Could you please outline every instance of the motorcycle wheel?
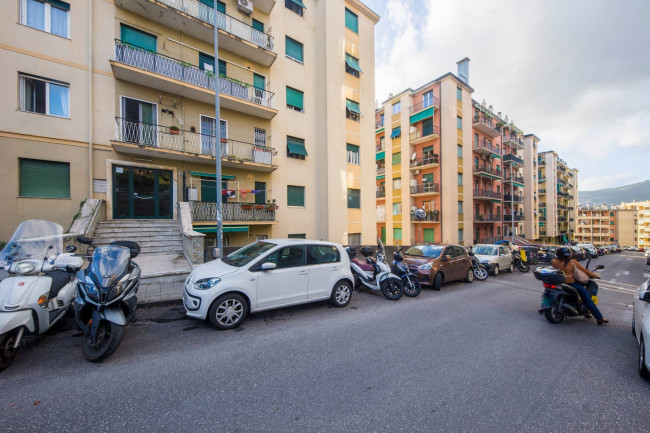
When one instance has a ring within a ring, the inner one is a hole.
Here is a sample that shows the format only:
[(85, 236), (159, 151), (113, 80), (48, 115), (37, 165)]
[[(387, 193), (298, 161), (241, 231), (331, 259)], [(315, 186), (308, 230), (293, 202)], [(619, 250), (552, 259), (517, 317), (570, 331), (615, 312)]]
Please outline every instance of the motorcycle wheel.
[(387, 299), (392, 300), (397, 300), (401, 298), (404, 292), (402, 282), (394, 279), (387, 279), (382, 282), (380, 287), (383, 294)]
[(15, 343), (18, 330), (17, 330), (4, 336), (0, 345), (0, 371), (1, 371), (10, 366), (13, 361), (17, 353), (19, 348), (13, 348), (14, 343)]
[(88, 360), (92, 362), (101, 362), (113, 354), (119, 346), (123, 337), (124, 326), (120, 325), (104, 320), (102, 320), (99, 325), (96, 342), (92, 345), (90, 335), (85, 336), (82, 346), (83, 355)]
[(418, 296), (421, 292), (421, 284), (418, 280), (414, 279), (410, 279), (410, 285), (407, 281), (403, 281), (403, 290), (405, 295), (409, 297), (414, 297)]
[(518, 270), (524, 273), (526, 273), (530, 271), (530, 267), (528, 264), (521, 261), (517, 263), (517, 266)]
[(546, 318), (550, 323), (557, 324), (561, 322), (564, 318), (565, 316), (558, 312), (559, 303), (560, 302), (556, 301), (551, 305), (551, 307), (544, 310), (544, 313)]
[(474, 269), (474, 275), (477, 280), (482, 281), (483, 281), (487, 279), (489, 275), (487, 270), (486, 269), (481, 267), (478, 267)]

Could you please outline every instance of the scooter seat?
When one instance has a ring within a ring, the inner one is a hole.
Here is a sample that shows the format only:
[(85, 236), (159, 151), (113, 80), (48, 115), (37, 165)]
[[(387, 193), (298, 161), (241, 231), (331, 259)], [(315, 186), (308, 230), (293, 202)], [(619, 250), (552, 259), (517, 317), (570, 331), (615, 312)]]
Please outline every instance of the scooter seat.
[(52, 279), (52, 283), (49, 294), (49, 298), (52, 299), (56, 297), (61, 289), (68, 283), (71, 281), (73, 275), (67, 272), (66, 271), (55, 271), (50, 271), (45, 274)]
[(350, 260), (358, 266), (363, 270), (369, 272), (373, 272), (373, 268), (371, 265), (354, 258)]

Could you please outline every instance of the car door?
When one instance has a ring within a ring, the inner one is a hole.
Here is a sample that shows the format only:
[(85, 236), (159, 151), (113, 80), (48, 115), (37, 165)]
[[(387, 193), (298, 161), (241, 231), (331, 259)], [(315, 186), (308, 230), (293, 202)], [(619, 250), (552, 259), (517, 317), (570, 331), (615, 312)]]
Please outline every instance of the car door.
[(454, 254), (452, 246), (447, 246), (443, 251), (440, 257), (440, 271), (443, 273), (445, 281), (452, 281), (457, 277), (455, 277)]
[(332, 245), (307, 245), (307, 263), (309, 271), (308, 299), (322, 299), (329, 298), (332, 290), (335, 284), (342, 276), (341, 269), (341, 256), (338, 248)]
[(509, 269), (512, 263), (512, 256), (510, 253), (509, 249), (503, 246), (499, 246), (499, 256), (498, 260), (499, 268), (502, 271), (506, 271), (504, 270)]
[(455, 256), (454, 258), (455, 262), (454, 264), (456, 268), (457, 272), (457, 279), (463, 279), (466, 277), (469, 267), (471, 267), (469, 257), (466, 253), (466, 248), (459, 246), (454, 246), (454, 250)]
[(464, 267), (462, 263), (462, 254), (461, 247), (455, 246), (448, 247), (451, 257), (449, 261), (449, 271), (448, 276), (444, 279), (447, 281), (456, 280), (464, 276), (462, 274)]
[[(309, 277), (309, 270), (305, 258), (305, 244), (301, 245), (289, 245), (278, 248), (272, 252), (256, 266), (256, 278), (257, 308), (261, 309), (291, 304), (307, 300)], [(263, 272), (260, 268), (263, 263), (274, 263), (277, 268)]]

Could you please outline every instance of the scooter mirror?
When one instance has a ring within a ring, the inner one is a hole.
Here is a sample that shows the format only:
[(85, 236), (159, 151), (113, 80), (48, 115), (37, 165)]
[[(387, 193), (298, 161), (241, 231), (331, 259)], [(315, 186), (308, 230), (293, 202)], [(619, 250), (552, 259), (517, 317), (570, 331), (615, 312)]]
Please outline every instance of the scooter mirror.
[(73, 253), (77, 251), (77, 247), (74, 245), (68, 245), (65, 249), (65, 251), (69, 253)]

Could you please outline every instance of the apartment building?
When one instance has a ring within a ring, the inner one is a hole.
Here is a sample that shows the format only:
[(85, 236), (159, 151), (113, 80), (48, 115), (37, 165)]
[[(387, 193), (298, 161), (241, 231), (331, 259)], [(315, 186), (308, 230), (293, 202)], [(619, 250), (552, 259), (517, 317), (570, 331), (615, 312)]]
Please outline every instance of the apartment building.
[[(224, 245), (242, 245), (262, 237), (301, 237), (325, 239), (343, 243), (371, 243), (375, 235), (375, 216), (371, 211), (375, 198), (364, 191), (372, 191), (374, 79), (374, 26), (380, 18), (359, 0), (251, 0), (111, 0), (11, 0), (2, 3), (2, 78), (16, 96), (15, 103), (6, 103), (0, 125), (1, 169), (5, 183), (1, 199), (11, 213), (0, 220), (0, 239), (7, 239), (21, 220), (35, 218), (51, 219), (68, 228), (82, 201), (88, 197), (106, 199), (108, 219), (176, 219), (178, 202), (191, 202), (194, 229), (214, 237), (217, 193), (223, 194)], [(215, 146), (221, 145), (223, 175), (215, 179)], [(220, 120), (217, 134), (214, 105), (215, 81), (219, 90)], [(213, 53), (215, 13), (218, 30), (219, 53)]]
[(576, 228), (575, 216), (573, 212), (577, 209), (578, 198), (577, 194), (577, 170), (569, 168), (566, 162), (560, 158), (556, 152), (552, 151), (538, 152), (538, 165), (539, 223), (539, 236), (544, 242), (560, 244), (571, 241)]
[[(638, 223), (637, 210), (633, 209), (634, 208), (625, 209), (618, 207), (614, 207), (615, 217), (615, 225), (616, 241), (621, 247), (638, 246), (639, 227)], [(644, 228), (650, 225), (650, 224), (643, 224)]]
[[(633, 226), (635, 238), (631, 245), (621, 243), (620, 246), (634, 246), (645, 249), (650, 248), (650, 200), (647, 201), (622, 203), (615, 207), (620, 211), (634, 211), (634, 215)], [(632, 219), (629, 215), (625, 222), (621, 221), (621, 230), (625, 230), (628, 234), (627, 242), (631, 242), (631, 237), (629, 237), (630, 227), (629, 223)]]
[[(468, 84), (468, 58), (459, 62), (459, 76), (448, 73), (414, 90), (410, 88), (390, 96), (375, 112), (376, 173), (377, 233), (388, 245), (407, 245), (418, 242), (446, 242), (471, 244), (472, 240), (472, 160), (472, 89)], [(415, 219), (415, 209), (423, 209), (426, 213), (422, 220)]]
[(578, 243), (589, 243), (597, 245), (610, 245), (618, 242), (618, 235), (616, 231), (617, 226), (616, 221), (616, 211), (605, 206), (590, 208), (582, 207), (577, 212), (577, 221), (576, 230), (573, 236), (573, 240)]
[(539, 239), (539, 204), (540, 202), (538, 192), (538, 155), (540, 138), (533, 134), (528, 134), (524, 136), (524, 148), (523, 155), (525, 171), (524, 172), (524, 195), (525, 199), (524, 204), (524, 213), (526, 216), (524, 220), (524, 232), (526, 239)]

